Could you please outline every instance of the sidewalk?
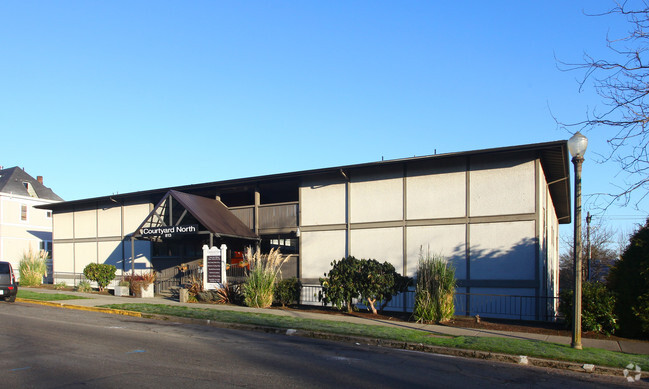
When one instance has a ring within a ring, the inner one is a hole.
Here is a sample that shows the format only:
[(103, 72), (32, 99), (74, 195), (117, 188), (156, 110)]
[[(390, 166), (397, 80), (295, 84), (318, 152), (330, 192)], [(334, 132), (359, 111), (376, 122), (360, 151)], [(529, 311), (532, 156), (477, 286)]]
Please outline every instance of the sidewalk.
[[(35, 288), (19, 288), (23, 290), (41, 293), (76, 295), (87, 299), (57, 301), (62, 304), (89, 307), (96, 307), (111, 304), (144, 303), (153, 304), (161, 304), (220, 310), (252, 312), (294, 317), (335, 321), (416, 329), (440, 335), (463, 336), (498, 337), (537, 340), (569, 345), (571, 341), (571, 337), (517, 332), (494, 331), (466, 328), (461, 328), (410, 322), (395, 322), (378, 319), (371, 319), (340, 315), (329, 315), (317, 313), (289, 310), (265, 309), (228, 305), (185, 303), (159, 296), (153, 298), (141, 299), (130, 297), (118, 297), (111, 295), (105, 295)], [(649, 343), (648, 341), (595, 339), (582, 338), (582, 346), (635, 354), (649, 354)]]

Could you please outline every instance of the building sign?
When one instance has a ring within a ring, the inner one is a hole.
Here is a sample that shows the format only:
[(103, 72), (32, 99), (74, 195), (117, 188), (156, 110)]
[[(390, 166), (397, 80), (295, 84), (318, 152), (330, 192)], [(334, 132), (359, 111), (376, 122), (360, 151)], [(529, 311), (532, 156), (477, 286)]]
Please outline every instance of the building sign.
[(222, 273), (221, 256), (219, 252), (217, 255), (209, 255), (206, 257), (207, 261), (207, 283), (222, 283)]
[(214, 247), (209, 248), (206, 244), (202, 247), (203, 251), (203, 270), (202, 274), (204, 289), (207, 290), (214, 290), (223, 288), (226, 281), (227, 276), (225, 268), (225, 260), (227, 257), (227, 246), (223, 243), (220, 248)]
[(159, 236), (167, 238), (172, 237), (176, 235), (197, 233), (199, 230), (197, 225), (179, 225), (175, 226), (153, 227), (145, 227), (141, 228), (141, 235), (145, 237), (155, 236)]

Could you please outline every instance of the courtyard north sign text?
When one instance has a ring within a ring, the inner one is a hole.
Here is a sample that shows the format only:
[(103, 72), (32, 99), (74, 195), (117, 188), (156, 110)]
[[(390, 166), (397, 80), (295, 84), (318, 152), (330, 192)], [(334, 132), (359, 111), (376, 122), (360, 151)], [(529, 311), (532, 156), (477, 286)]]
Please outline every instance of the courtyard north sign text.
[(182, 225), (178, 226), (154, 227), (145, 227), (141, 229), (141, 236), (161, 236), (166, 238), (171, 237), (175, 235), (197, 233), (198, 231), (198, 225)]

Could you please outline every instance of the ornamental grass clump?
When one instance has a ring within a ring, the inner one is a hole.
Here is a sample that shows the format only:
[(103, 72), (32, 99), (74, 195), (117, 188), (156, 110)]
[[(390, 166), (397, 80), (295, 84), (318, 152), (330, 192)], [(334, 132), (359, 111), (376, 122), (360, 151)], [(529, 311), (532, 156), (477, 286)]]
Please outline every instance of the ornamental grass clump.
[(21, 286), (30, 286), (41, 285), (44, 276), (47, 276), (47, 266), (46, 261), (49, 255), (45, 250), (41, 250), (35, 253), (30, 245), (28, 252), (24, 252), (19, 263), (20, 282)]
[(432, 256), (427, 252), (426, 257), (421, 252), (417, 272), (417, 281), (415, 295), (415, 305), (413, 313), (414, 318), (419, 322), (433, 322), (438, 323), (450, 320), (454, 313), (455, 273), (454, 269), (442, 256)]
[(244, 299), (244, 304), (250, 307), (264, 308), (272, 306), (274, 296), (275, 284), (281, 271), (281, 267), (291, 256), (282, 256), (279, 249), (271, 249), (269, 253), (262, 255), (258, 249), (254, 254), (249, 246), (245, 253), (245, 260), (250, 266), (250, 272), (242, 288), (242, 292)]

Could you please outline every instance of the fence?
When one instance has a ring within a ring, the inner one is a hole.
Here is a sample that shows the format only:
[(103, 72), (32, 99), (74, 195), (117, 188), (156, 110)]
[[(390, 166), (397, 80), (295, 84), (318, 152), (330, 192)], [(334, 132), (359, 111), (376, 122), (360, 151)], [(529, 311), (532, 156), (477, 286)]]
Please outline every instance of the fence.
[(194, 282), (202, 282), (202, 268), (197, 265), (192, 266), (188, 266), (185, 268), (173, 267), (156, 272), (156, 280), (154, 284), (154, 293), (160, 293), (164, 291), (168, 291), (175, 287), (185, 284), (190, 284)]
[(558, 307), (559, 297), (486, 294), (456, 293), (454, 301), (456, 314), (471, 316), (476, 314), (487, 317), (493, 317), (509, 319), (551, 321), (558, 319)]
[[(469, 316), (478, 315), (486, 317), (522, 320), (553, 321), (558, 318), (558, 297), (546, 297), (511, 295), (456, 293), (454, 297), (455, 309), (455, 314)], [(414, 311), (415, 295), (413, 288), (392, 298), (383, 309), (387, 311), (395, 311), (410, 312)], [(309, 305), (323, 305), (318, 296), (322, 290), (321, 285), (303, 285), (300, 304)], [(361, 301), (353, 301), (359, 306), (364, 307)]]

